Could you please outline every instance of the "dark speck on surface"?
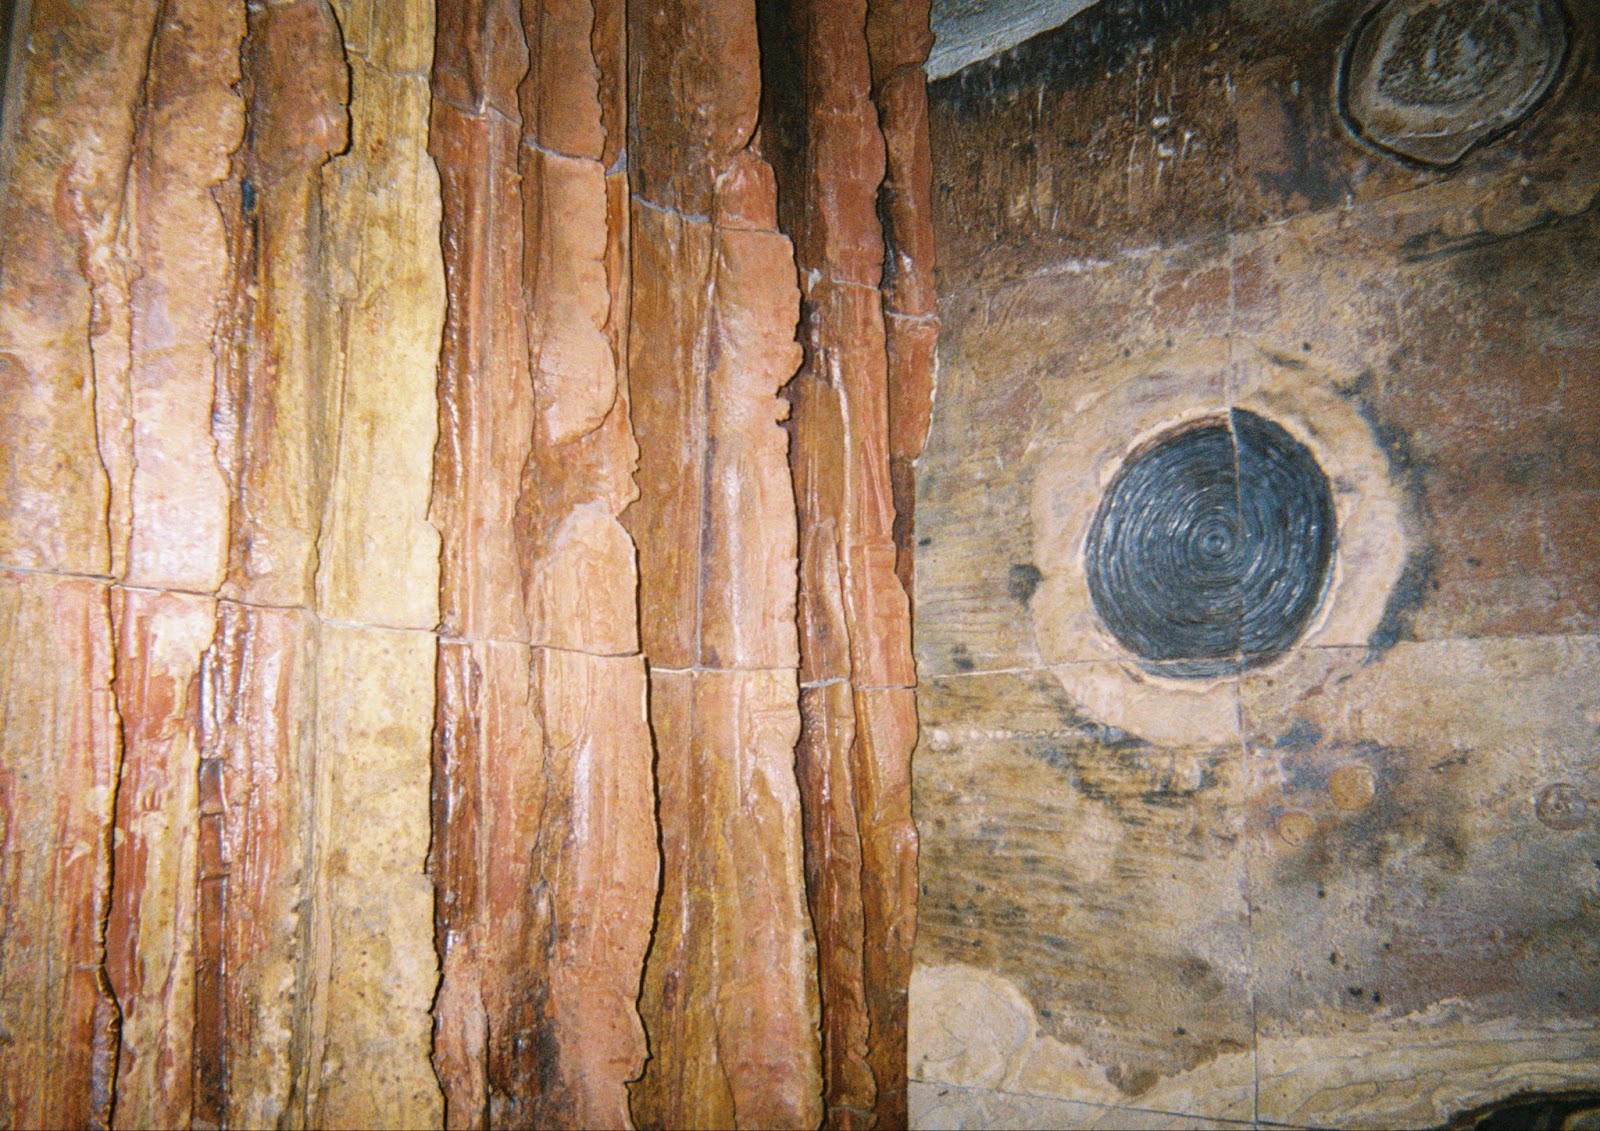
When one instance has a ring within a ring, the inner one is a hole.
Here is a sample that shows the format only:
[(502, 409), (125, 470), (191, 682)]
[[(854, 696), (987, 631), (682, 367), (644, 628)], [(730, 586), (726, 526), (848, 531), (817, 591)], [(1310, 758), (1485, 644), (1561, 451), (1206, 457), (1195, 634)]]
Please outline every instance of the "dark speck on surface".
[(1028, 603), (1042, 580), (1042, 573), (1033, 563), (1011, 565), (1008, 578), (1008, 593), (1012, 599), (1022, 604)]

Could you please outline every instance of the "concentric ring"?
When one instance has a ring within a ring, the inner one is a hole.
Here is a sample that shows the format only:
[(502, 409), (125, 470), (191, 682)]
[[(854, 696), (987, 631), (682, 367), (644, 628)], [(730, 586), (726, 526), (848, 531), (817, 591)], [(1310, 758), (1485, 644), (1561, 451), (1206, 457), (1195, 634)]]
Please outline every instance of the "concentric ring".
[(1361, 139), (1390, 154), (1426, 165), (1450, 166), (1476, 147), (1505, 132), (1532, 113), (1556, 83), (1568, 55), (1571, 36), (1561, 0), (1382, 0), (1357, 21), (1341, 63), (1338, 99), (1345, 122)]
[(1181, 678), (1210, 678), (1266, 663), (1291, 647), (1308, 626), (1326, 591), (1334, 552), (1336, 520), (1329, 482), (1309, 450), (1279, 425), (1252, 412), (1237, 409), (1166, 433), (1125, 462), (1103, 496), (1084, 543), (1087, 581), (1095, 612), (1114, 637), (1155, 673)]

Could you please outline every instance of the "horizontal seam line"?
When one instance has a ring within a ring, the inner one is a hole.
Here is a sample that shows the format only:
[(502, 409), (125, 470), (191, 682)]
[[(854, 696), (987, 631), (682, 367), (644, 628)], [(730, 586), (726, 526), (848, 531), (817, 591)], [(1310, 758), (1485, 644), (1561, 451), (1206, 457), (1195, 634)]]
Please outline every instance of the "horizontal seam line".
[(798, 668), (793, 666), (777, 667), (713, 667), (697, 666), (685, 668), (670, 668), (651, 664), (650, 669), (652, 673), (671, 674), (733, 674), (748, 673), (752, 674), (771, 673), (797, 673)]
[(328, 616), (309, 606), (297, 604), (277, 604), (248, 600), (207, 590), (142, 585), (118, 580), (108, 575), (37, 569), (29, 567), (0, 564), (0, 571), (50, 579), (94, 582), (105, 585), (108, 589), (134, 593), (174, 596), (208, 600), (247, 609), (303, 615), (326, 627), (421, 634), (435, 637), (440, 643), (461, 644), (502, 644), (606, 659), (639, 657), (643, 654), (637, 649), (623, 652), (600, 652), (514, 638), (453, 634), (433, 628), (356, 621)]

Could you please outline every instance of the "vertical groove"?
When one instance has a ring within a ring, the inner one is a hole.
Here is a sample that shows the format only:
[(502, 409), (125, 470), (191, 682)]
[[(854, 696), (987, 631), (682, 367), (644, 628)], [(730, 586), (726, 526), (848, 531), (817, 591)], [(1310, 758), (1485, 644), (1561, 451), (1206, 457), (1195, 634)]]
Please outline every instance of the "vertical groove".
[(930, 45), (927, 5), (859, 0), (799, 0), (765, 6), (767, 117), (775, 125), (786, 229), (793, 234), (806, 294), (802, 332), (806, 360), (788, 392), (794, 407), (790, 460), (801, 529), (800, 609), (803, 728), (798, 761), (806, 821), (808, 895), (819, 941), (824, 1033), (825, 1124), (831, 1128), (904, 1125), (906, 1008), (916, 901), (916, 838), (910, 815), (910, 756), (916, 733), (910, 630), (912, 468), (925, 436), (937, 318), (933, 297), (924, 79), (920, 67)]

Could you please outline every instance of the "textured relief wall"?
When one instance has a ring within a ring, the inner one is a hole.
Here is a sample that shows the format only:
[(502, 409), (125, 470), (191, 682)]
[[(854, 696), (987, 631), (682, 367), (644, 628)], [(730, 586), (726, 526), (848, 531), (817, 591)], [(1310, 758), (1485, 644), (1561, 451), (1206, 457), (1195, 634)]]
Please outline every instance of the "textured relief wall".
[(443, 307), (437, 176), (423, 149), (433, 6), (119, 4), (86, 21), (73, 5), (34, 3), (9, 102), (0, 291), (6, 465), (0, 496), (0, 558), (6, 563), (4, 829), (3, 1109), (12, 1125), (434, 1124), (441, 1114), (428, 1054), (435, 967), (426, 864), (439, 535), (426, 519), (435, 429), (434, 380)]
[[(916, 642), (921, 730), (913, 783), (923, 883), (910, 1021), (911, 1121), (921, 1126), (1434, 1126), (1524, 1092), (1600, 1091), (1600, 621), (1597, 539), (1600, 325), (1600, 81), (1589, 5), (1318, 4), (1105, 1), (1062, 28), (929, 88), (942, 321), (939, 394), (918, 482)], [(1290, 566), (1254, 573), (1285, 529), (1315, 545), (1320, 506), (1283, 488), (1300, 450), (1326, 478), (1334, 542), (1322, 596), (1301, 626), (1249, 647), (1254, 614), (1295, 604)], [(1402, 110), (1385, 143), (1351, 116), (1346, 50), (1377, 20), (1397, 25), (1385, 89)], [(1458, 123), (1455, 147), (1396, 157), (1426, 115)], [(1253, 417), (1288, 437), (1281, 460), (1251, 437)], [(1156, 453), (1186, 437), (1200, 446), (1164, 471)]]
[[(909, 633), (911, 470), (927, 427), (935, 333), (925, 83), (927, 4), (690, 2), (634, 7), (610, 0), (294, 0), (226, 3), (40, 0), (8, 9), (0, 217), (0, 1126), (890, 1127), (905, 1124), (905, 1019), (917, 893), (909, 780), (916, 729)], [(783, 122), (763, 129), (763, 98), (789, 76)]]

